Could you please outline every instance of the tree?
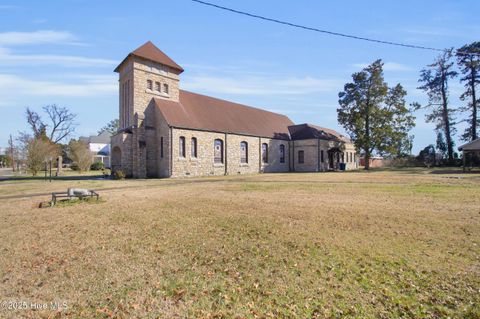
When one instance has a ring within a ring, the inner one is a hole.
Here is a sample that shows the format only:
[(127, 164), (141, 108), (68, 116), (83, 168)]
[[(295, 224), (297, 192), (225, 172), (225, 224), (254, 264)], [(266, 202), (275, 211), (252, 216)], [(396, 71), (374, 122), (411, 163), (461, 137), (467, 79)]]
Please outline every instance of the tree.
[(422, 162), (423, 163), (427, 166), (429, 166), (435, 163), (435, 148), (434, 146), (430, 144), (422, 150), (420, 152), (418, 156), (417, 155), (417, 160)]
[(427, 109), (431, 109), (431, 113), (426, 115), (426, 121), (436, 123), (436, 130), (442, 130), (446, 139), (447, 147), (447, 153), (448, 161), (451, 165), (454, 160), (453, 148), (454, 146), (453, 137), (455, 130), (452, 124), (454, 120), (453, 116), (454, 110), (449, 107), (449, 95), (448, 84), (449, 80), (457, 76), (457, 72), (452, 70), (453, 62), (450, 62), (452, 55), (452, 50), (447, 50), (442, 54), (431, 64), (421, 71), (419, 82), (424, 84), (417, 88), (425, 91), (428, 95), (429, 101), (427, 105), (423, 107), (419, 104), (415, 102), (415, 109), (418, 110), (423, 108)]
[(79, 140), (71, 140), (69, 144), (69, 156), (73, 162), (78, 168), (80, 172), (88, 171), (93, 161), (93, 156), (86, 142)]
[(438, 133), (437, 131), (436, 148), (442, 156), (442, 159), (445, 159), (448, 153), (448, 149), (442, 132), (440, 130)]
[(346, 130), (355, 144), (356, 148), (365, 155), (365, 169), (369, 169), (369, 160), (374, 152), (384, 155), (402, 155), (410, 152), (412, 139), (408, 133), (414, 125), (414, 118), (410, 111), (405, 105), (406, 92), (400, 84), (391, 88), (384, 82), (383, 71), (383, 64), (381, 60), (377, 60), (363, 70), (352, 75), (353, 82), (345, 84), (344, 89), (339, 95), (338, 121)]
[(15, 154), (15, 146), (14, 144), (12, 135), (10, 134), (8, 142), (9, 146), (9, 155), (10, 161), (9, 161), (12, 166), (12, 170), (14, 171), (16, 170), (15, 165), (16, 161)]
[(480, 83), (480, 42), (474, 42), (457, 50), (457, 62), (463, 75), (463, 77), (459, 80), (465, 84), (465, 92), (460, 97), (462, 101), (469, 99), (468, 105), (459, 109), (462, 111), (471, 112), (468, 121), (471, 124), (466, 129), (462, 136), (462, 140), (471, 141), (478, 138), (478, 126), (480, 126), (480, 120), (477, 115), (480, 102), (479, 103), (480, 98), (477, 93), (476, 89), (476, 85)]
[(112, 135), (116, 133), (118, 133), (117, 132), (119, 128), (119, 121), (118, 119), (114, 119), (109, 122), (97, 132), (100, 134), (106, 131), (112, 134)]
[(35, 138), (41, 138), (46, 137), (54, 143), (58, 143), (68, 137), (74, 132), (76, 124), (74, 122), (76, 115), (64, 107), (60, 107), (54, 104), (45, 106), (41, 109), (46, 113), (49, 120), (49, 123), (44, 122), (39, 114), (33, 111), (29, 108), (26, 109), (26, 113), (27, 121), (31, 127), (33, 134)]
[(51, 141), (40, 138), (33, 138), (28, 141), (26, 146), (27, 150), (27, 167), (31, 172), (33, 176), (36, 176), (38, 172), (44, 168), (46, 163), (56, 158), (59, 154), (58, 145), (53, 144)]

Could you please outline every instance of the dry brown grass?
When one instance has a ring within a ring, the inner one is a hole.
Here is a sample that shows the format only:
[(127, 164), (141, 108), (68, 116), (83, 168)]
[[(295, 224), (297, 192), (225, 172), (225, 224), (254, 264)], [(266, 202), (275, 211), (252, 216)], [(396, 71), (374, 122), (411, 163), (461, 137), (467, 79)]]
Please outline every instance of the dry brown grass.
[(334, 318), (340, 317), (379, 318), (480, 317), (480, 180), (476, 174), (460, 179), (456, 176), (386, 171), (372, 173), (272, 174), (184, 180), (58, 181), (50, 184), (40, 181), (0, 182), (0, 196), (60, 191), (70, 186), (100, 189), (104, 201), (97, 204), (86, 203), (38, 210), (35, 206), (46, 197), (0, 199), (0, 300), (36, 302), (67, 301), (67, 311), (0, 310), (0, 318), (37, 317), (194, 318)]

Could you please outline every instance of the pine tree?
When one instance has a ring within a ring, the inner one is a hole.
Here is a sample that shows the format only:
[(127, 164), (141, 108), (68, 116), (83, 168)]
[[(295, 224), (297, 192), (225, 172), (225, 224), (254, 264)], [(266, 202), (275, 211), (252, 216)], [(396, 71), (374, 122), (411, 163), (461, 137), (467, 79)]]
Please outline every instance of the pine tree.
[(457, 62), (463, 75), (463, 77), (459, 80), (465, 84), (465, 92), (460, 97), (461, 100), (469, 100), (468, 105), (459, 109), (462, 111), (471, 112), (468, 119), (469, 125), (462, 136), (462, 140), (471, 141), (478, 138), (478, 127), (480, 124), (480, 120), (478, 117), (478, 110), (480, 103), (480, 98), (476, 90), (476, 86), (480, 83), (480, 42), (474, 42), (457, 50)]
[(365, 155), (365, 169), (369, 170), (369, 162), (373, 153), (378, 153), (382, 155), (403, 155), (410, 152), (412, 138), (408, 133), (414, 125), (414, 118), (410, 111), (405, 105), (406, 92), (400, 84), (389, 88), (383, 77), (383, 64), (381, 60), (377, 60), (363, 70), (352, 75), (353, 82), (345, 84), (344, 91), (339, 93), (339, 102), (340, 106), (337, 110), (339, 123), (343, 126), (354, 142), (357, 149)]
[(453, 114), (455, 110), (450, 108), (449, 101), (449, 91), (448, 86), (449, 80), (457, 77), (457, 72), (453, 70), (453, 62), (451, 62), (452, 50), (448, 50), (437, 58), (434, 62), (421, 71), (419, 82), (424, 84), (418, 88), (428, 93), (429, 103), (423, 107), (417, 103), (415, 107), (417, 110), (422, 108), (431, 109), (431, 113), (426, 115), (426, 121), (436, 123), (436, 130), (442, 130), (446, 139), (447, 147), (447, 154), (449, 163), (453, 163), (454, 157), (453, 147), (454, 147), (453, 137), (455, 130), (452, 124), (454, 120)]
[(446, 156), (448, 151), (447, 145), (444, 138), (443, 134), (440, 130), (438, 133), (437, 131), (436, 148), (442, 156), (442, 159), (445, 159)]

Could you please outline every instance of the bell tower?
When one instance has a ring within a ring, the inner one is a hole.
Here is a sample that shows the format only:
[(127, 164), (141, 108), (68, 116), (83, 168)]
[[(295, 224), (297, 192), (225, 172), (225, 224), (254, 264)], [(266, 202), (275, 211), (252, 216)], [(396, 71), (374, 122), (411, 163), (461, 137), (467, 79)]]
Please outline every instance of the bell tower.
[(111, 143), (112, 149), (116, 150), (117, 157), (113, 159), (117, 165), (115, 170), (122, 170), (128, 176), (136, 178), (154, 177), (158, 176), (157, 153), (158, 143), (157, 139), (155, 115), (155, 107), (152, 101), (154, 97), (179, 102), (179, 75), (183, 72), (183, 68), (176, 63), (164, 53), (149, 41), (130, 53), (114, 70), (119, 74), (119, 131), (112, 138)]
[(136, 125), (135, 120), (137, 114), (141, 117), (149, 118), (149, 114), (145, 114), (148, 106), (153, 98), (161, 98), (179, 102), (179, 75), (185, 70), (176, 63), (152, 43), (149, 41), (130, 53), (120, 64), (115, 70), (119, 75), (119, 117), (120, 129), (124, 129)]

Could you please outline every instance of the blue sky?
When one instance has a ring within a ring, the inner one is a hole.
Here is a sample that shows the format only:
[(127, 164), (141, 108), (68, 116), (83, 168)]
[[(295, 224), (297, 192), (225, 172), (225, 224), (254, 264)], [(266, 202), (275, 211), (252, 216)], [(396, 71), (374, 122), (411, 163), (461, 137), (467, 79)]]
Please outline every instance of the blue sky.
[[(354, 72), (378, 58), (384, 59), (386, 80), (391, 86), (399, 82), (407, 89), (409, 102), (426, 102), (425, 94), (416, 90), (419, 71), (436, 57), (436, 52), (408, 49), (339, 38), (252, 19), (203, 6), (187, 0), (167, 1), (124, 1), (102, 0), (24, 1), (0, 0), (0, 146), (6, 146), (9, 134), (28, 129), (24, 117), (25, 107), (40, 111), (42, 106), (54, 103), (71, 108), (78, 116), (77, 135), (93, 134), (108, 121), (118, 116), (117, 76), (112, 70), (130, 51), (150, 40), (186, 69), (181, 78), (181, 88), (286, 114), (296, 123), (308, 122), (344, 131), (337, 125), (336, 114), (338, 94)], [(479, 1), (323, 1), (303, 0), (295, 1), (211, 0), (221, 5), (323, 29), (381, 39), (435, 47), (457, 47), (480, 39)], [(435, 140), (433, 125), (425, 123), (423, 113), (417, 113), (417, 126), (414, 130), (414, 153)], [(457, 97), (462, 93), (462, 85), (455, 81), (450, 84), (452, 104), (458, 106), (462, 104)]]

